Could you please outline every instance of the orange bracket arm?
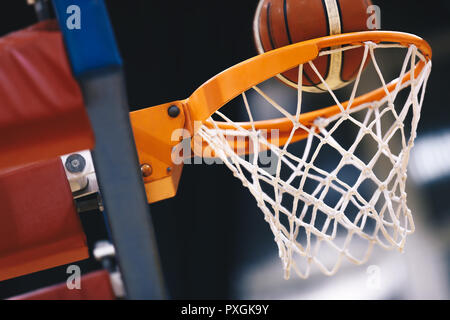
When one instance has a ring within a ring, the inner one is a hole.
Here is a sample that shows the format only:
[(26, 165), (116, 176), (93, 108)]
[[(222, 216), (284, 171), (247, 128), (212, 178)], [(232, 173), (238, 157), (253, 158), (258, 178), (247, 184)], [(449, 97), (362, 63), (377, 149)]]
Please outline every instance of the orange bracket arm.
[[(174, 131), (183, 129), (185, 125), (185, 113), (183, 105), (183, 101), (176, 101), (136, 111), (130, 113), (130, 118), (142, 171), (148, 202), (151, 203), (175, 196), (182, 170), (183, 164), (174, 164), (172, 157), (173, 148), (180, 142), (176, 136), (172, 137)], [(169, 108), (174, 106), (177, 108), (171, 117), (169, 114)]]

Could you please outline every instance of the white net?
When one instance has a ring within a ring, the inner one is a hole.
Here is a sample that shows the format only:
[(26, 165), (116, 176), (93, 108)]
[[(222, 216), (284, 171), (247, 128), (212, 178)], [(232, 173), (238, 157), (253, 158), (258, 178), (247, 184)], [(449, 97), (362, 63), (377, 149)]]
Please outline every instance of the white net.
[[(364, 55), (351, 91), (347, 104), (341, 103), (312, 63), (308, 62), (339, 109), (337, 114), (319, 118), (308, 124), (302, 122), (302, 88), (300, 75), (295, 112), (290, 113), (261, 89), (259, 85), (242, 94), (243, 101), (251, 126), (233, 121), (221, 111), (217, 111), (197, 133), (253, 195), (273, 233), (287, 279), (292, 269), (302, 278), (308, 277), (313, 266), (317, 266), (324, 274), (331, 275), (337, 272), (344, 258), (357, 265), (367, 261), (375, 244), (387, 249), (403, 249), (407, 235), (414, 231), (413, 219), (406, 201), (405, 185), (408, 157), (414, 141), (431, 65), (414, 45), (405, 46), (398, 44), (378, 44), (367, 42), (359, 46), (348, 46), (319, 52), (323, 55), (364, 47)], [(258, 106), (251, 106), (248, 94), (253, 90), (292, 123), (292, 129), (283, 146), (279, 145), (256, 128), (253, 113)], [(403, 79), (409, 70), (411, 77), (392, 86), (386, 83), (374, 51), (405, 48), (406, 54), (397, 79)], [(374, 72), (385, 91), (381, 98), (353, 106), (367, 60), (371, 61)], [(236, 151), (230, 142), (230, 137), (245, 137), (249, 142), (252, 157), (248, 158)], [(263, 151), (275, 155), (275, 169), (271, 172), (262, 167), (259, 160)], [(300, 149), (294, 141), (295, 133), (302, 130), (308, 134)], [(420, 72), (416, 72), (416, 63), (421, 60), (425, 64)], [(333, 164), (319, 160), (327, 157), (337, 159)], [(299, 65), (299, 74), (302, 75), (303, 65)]]

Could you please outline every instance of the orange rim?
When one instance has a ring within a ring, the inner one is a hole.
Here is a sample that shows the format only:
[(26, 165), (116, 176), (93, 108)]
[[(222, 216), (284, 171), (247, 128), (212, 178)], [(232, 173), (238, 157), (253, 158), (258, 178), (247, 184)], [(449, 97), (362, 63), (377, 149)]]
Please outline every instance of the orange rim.
[[(264, 53), (240, 63), (226, 70), (207, 81), (194, 92), (184, 103), (187, 110), (187, 127), (194, 133), (193, 121), (200, 121), (209, 127), (213, 126), (207, 120), (212, 114), (234, 98), (258, 84), (296, 66), (306, 63), (316, 58), (322, 49), (345, 45), (361, 45), (369, 41), (376, 43), (396, 43), (404, 46), (415, 45), (427, 60), (431, 60), (432, 50), (428, 43), (420, 37), (408, 33), (385, 31), (367, 31), (335, 35), (301, 42)], [(284, 134), (289, 134), (292, 128), (292, 122), (286, 118), (277, 118), (269, 120), (255, 121), (253, 123), (256, 129), (279, 129), (281, 138)], [(314, 120), (319, 117), (330, 117), (337, 114), (341, 111), (338, 105), (334, 105), (300, 115), (299, 121), (306, 126), (311, 126)], [(351, 108), (356, 107), (366, 102), (382, 99), (385, 95), (384, 87), (381, 87), (354, 99)], [(421, 72), (426, 64), (419, 60), (415, 68), (415, 78)], [(292, 141), (297, 141), (304, 138), (308, 133), (298, 130), (295, 134)], [(227, 123), (215, 121), (219, 128), (232, 130), (236, 128)], [(245, 129), (252, 128), (252, 122), (237, 122), (236, 124)], [(387, 84), (388, 91), (394, 90), (399, 80)], [(402, 83), (409, 80), (411, 76), (409, 72), (401, 79)], [(341, 103), (344, 108), (348, 105), (348, 101)]]

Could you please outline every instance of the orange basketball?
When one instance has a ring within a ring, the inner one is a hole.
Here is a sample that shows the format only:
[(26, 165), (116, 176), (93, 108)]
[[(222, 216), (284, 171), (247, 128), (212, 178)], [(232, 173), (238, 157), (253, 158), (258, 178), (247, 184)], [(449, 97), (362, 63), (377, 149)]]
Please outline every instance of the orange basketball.
[[(257, 49), (261, 53), (295, 43), (329, 35), (368, 30), (367, 23), (368, 16), (367, 7), (373, 4), (370, 0), (260, 0), (254, 19), (254, 36)], [(337, 52), (316, 58), (313, 63), (332, 90), (343, 87), (354, 79), (358, 71), (363, 57), (364, 49), (358, 48), (341, 52)], [(321, 92), (326, 91), (319, 78), (309, 64), (304, 64), (303, 69), (303, 90), (310, 92)], [(286, 71), (278, 76), (281, 81), (288, 85), (296, 88), (298, 79), (298, 68)]]

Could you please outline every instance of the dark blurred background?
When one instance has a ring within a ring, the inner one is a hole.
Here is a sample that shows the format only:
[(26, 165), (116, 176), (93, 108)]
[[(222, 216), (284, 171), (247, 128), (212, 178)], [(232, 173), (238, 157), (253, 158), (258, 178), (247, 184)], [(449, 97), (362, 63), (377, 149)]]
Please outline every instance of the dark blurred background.
[[(248, 191), (222, 165), (185, 165), (177, 197), (151, 205), (151, 212), (155, 227), (166, 285), (172, 298), (346, 298), (341, 292), (330, 284), (324, 284), (331, 279), (323, 276), (307, 281), (296, 279), (285, 281), (272, 234)], [(194, 0), (190, 1), (106, 0), (122, 56), (124, 60), (130, 111), (187, 97), (206, 80), (224, 69), (257, 54), (253, 43), (252, 22), (258, 0)], [(433, 67), (417, 136), (433, 137), (450, 129), (450, 91), (446, 87), (450, 70), (450, 2), (446, 0), (424, 2), (408, 0), (372, 1), (381, 7), (381, 29), (410, 32), (425, 38), (433, 47)], [(424, 252), (436, 251), (436, 261), (420, 255), (416, 258), (426, 263), (440, 263), (440, 268), (429, 271), (444, 273), (438, 277), (438, 287), (428, 290), (417, 290), (423, 294), (422, 298), (448, 298), (449, 252), (449, 225), (450, 203), (447, 199), (450, 192), (450, 173), (443, 170), (438, 179), (414, 179), (410, 182), (413, 192), (408, 195), (418, 207), (417, 228), (429, 229), (434, 238), (424, 244)], [(66, 280), (65, 266), (0, 283), (0, 299)], [(0, 5), (0, 36), (36, 23), (34, 9), (26, 5), (26, 0), (5, 0)], [(105, 239), (107, 235), (101, 214), (96, 212), (82, 214), (82, 219), (90, 247), (98, 240)], [(401, 283), (380, 298), (409, 298), (406, 288)], [(93, 258), (77, 263), (84, 273), (99, 268), (99, 264)], [(437, 153), (449, 161), (450, 148), (448, 144)], [(432, 159), (426, 163), (419, 162), (419, 169), (432, 163)], [(306, 291), (318, 292), (316, 296), (307, 295)], [(406, 250), (415, 250), (410, 244)], [(313, 287), (325, 289), (314, 291)], [(420, 276), (427, 278), (425, 271)], [(273, 278), (264, 278), (265, 273)], [(266, 282), (266, 287), (257, 282)]]

